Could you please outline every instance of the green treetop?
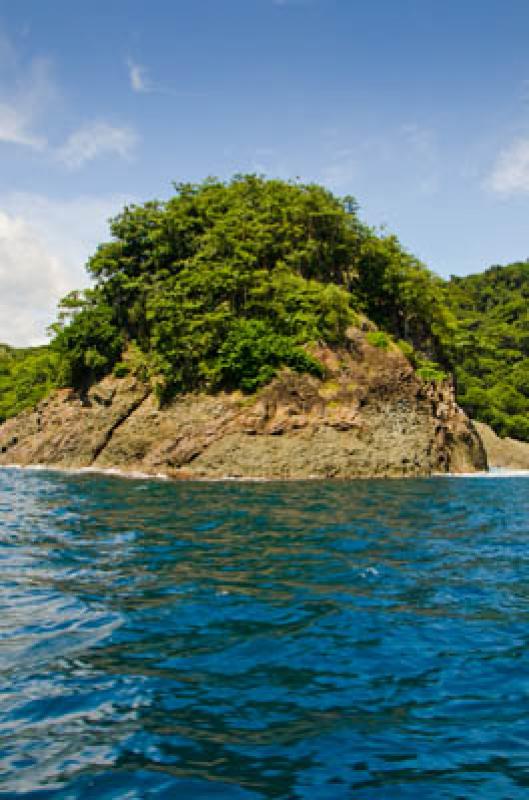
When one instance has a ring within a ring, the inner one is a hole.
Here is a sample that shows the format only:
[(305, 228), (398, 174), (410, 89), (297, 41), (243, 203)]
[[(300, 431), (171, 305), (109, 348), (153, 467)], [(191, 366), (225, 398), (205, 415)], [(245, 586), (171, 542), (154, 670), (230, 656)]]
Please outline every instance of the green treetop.
[(494, 266), (482, 273), (465, 277), (452, 277), (446, 289), (448, 302), (459, 321), (459, 331), (455, 343), (454, 367), (457, 383), (459, 401), (471, 416), (490, 424), (501, 435), (529, 441), (529, 262), (519, 262), (504, 267)]
[[(64, 300), (53, 347), (61, 355), (61, 381), (83, 387), (116, 367), (124, 352), (134, 352), (146, 375), (154, 376), (163, 397), (185, 390), (235, 388), (251, 391), (270, 380), (281, 366), (320, 375), (323, 369), (310, 353), (312, 343), (344, 344), (346, 328), (355, 320), (355, 312), (363, 310), (391, 334), (418, 344), (421, 339), (429, 356), (442, 357), (450, 336), (451, 315), (439, 303), (438, 281), (424, 266), (403, 250), (395, 237), (380, 236), (359, 222), (352, 198), (339, 199), (320, 186), (265, 179), (251, 175), (237, 176), (227, 184), (211, 178), (200, 184), (178, 184), (170, 200), (128, 207), (111, 222), (112, 239), (99, 247), (87, 264), (95, 286), (83, 294), (74, 293)], [(117, 371), (125, 372), (128, 366), (118, 364)]]

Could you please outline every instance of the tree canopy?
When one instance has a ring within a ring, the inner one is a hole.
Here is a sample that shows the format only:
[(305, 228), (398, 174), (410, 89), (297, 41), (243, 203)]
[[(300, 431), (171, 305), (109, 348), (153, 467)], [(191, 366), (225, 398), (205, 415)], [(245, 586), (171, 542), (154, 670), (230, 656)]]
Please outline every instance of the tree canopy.
[(347, 327), (356, 320), (357, 311), (364, 311), (393, 336), (424, 346), (429, 355), (441, 359), (449, 339), (450, 315), (439, 301), (438, 279), (402, 248), (395, 236), (381, 236), (360, 222), (352, 198), (338, 199), (322, 187), (244, 175), (225, 183), (211, 178), (200, 184), (178, 184), (170, 200), (128, 207), (110, 223), (112, 239), (100, 246), (87, 264), (95, 286), (84, 294), (75, 293), (64, 300), (53, 346), (61, 357), (61, 381), (81, 386), (113, 369), (126, 370), (120, 360), (131, 346), (149, 376), (155, 378), (162, 396), (195, 389), (239, 388), (250, 392), (270, 380), (281, 365), (319, 375), (323, 369), (311, 354), (311, 343), (344, 344)]
[[(62, 300), (49, 351), (46, 376), (35, 383), (44, 392), (52, 385), (70, 385), (82, 391), (106, 374), (124, 375), (131, 371), (153, 384), (162, 400), (181, 392), (238, 389), (251, 393), (271, 380), (281, 367), (321, 376), (325, 370), (314, 354), (319, 343), (334, 347), (347, 346), (347, 328), (356, 323), (360, 312), (367, 315), (381, 330), (376, 342), (397, 341), (426, 380), (441, 378), (459, 353), (458, 303), (447, 301), (445, 283), (402, 247), (397, 238), (361, 223), (353, 197), (338, 198), (319, 185), (268, 179), (253, 175), (237, 175), (229, 182), (210, 178), (199, 184), (176, 184), (171, 199), (128, 206), (110, 222), (110, 239), (99, 246), (86, 265), (93, 285), (85, 292), (73, 292)], [(33, 394), (19, 392), (5, 401), (4, 417), (20, 410), (20, 402), (33, 403)]]
[(465, 277), (452, 277), (446, 288), (447, 302), (458, 319), (459, 328), (453, 365), (456, 378), (459, 403), (475, 418), (490, 424), (501, 435), (529, 441), (529, 261), (503, 266), (494, 266), (482, 273)]
[(42, 347), (16, 349), (0, 343), (0, 423), (9, 417), (17, 414), (26, 408), (34, 405), (46, 395), (56, 385), (58, 357), (56, 353), (46, 346)]

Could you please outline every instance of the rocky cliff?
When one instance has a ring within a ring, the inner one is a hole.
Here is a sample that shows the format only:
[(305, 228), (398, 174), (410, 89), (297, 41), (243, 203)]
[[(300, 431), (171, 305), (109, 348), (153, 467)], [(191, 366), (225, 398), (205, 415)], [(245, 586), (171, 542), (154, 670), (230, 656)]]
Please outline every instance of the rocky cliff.
[(529, 443), (513, 439), (508, 437), (504, 438), (500, 438), (489, 426), (481, 422), (473, 422), (482, 440), (486, 450), (489, 466), (493, 468), (517, 470), (529, 470)]
[(81, 396), (70, 390), (59, 390), (32, 410), (6, 422), (0, 428), (0, 464), (38, 464), (64, 468), (88, 467), (166, 475), (176, 478), (258, 478), (281, 479), (421, 476), (439, 472), (468, 472), (487, 468), (485, 450), (473, 425), (456, 404), (451, 383), (435, 385), (422, 383), (398, 348), (384, 349), (370, 345), (361, 331), (354, 332), (347, 350), (336, 352), (322, 347), (316, 354), (326, 367), (326, 381), (285, 371), (256, 395), (249, 397), (239, 393), (183, 395), (161, 409), (149, 388), (133, 377), (108, 377)]

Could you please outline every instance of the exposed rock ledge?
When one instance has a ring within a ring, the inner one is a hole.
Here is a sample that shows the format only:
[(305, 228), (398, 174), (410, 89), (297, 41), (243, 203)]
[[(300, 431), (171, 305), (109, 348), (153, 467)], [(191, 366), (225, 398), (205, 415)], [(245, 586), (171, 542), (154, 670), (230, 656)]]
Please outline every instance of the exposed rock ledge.
[(106, 378), (82, 397), (70, 390), (57, 391), (34, 409), (0, 425), (0, 464), (43, 465), (64, 468), (115, 468), (180, 478), (224, 478), (229, 477), (282, 479), (423, 476), (438, 472), (469, 472), (487, 468), (485, 450), (473, 425), (456, 404), (450, 383), (437, 386), (422, 383), (400, 351), (395, 346), (387, 351), (370, 345), (359, 332), (349, 351), (337, 353), (324, 348), (317, 354), (326, 364), (330, 378), (325, 381), (285, 371), (253, 398), (237, 393), (214, 395), (184, 395), (161, 409), (147, 387), (134, 378)]
[(529, 470), (529, 443), (524, 442), (509, 438), (500, 438), (496, 434), (489, 426), (484, 423), (478, 422), (473, 422), (482, 439), (487, 455), (490, 468), (499, 468), (517, 470)]

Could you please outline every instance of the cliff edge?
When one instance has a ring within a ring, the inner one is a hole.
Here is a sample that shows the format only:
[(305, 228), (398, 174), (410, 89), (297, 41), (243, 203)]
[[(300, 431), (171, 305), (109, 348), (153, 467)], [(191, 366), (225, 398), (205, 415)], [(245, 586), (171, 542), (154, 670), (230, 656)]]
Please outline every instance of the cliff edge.
[(507, 437), (502, 439), (493, 431), (491, 427), (484, 423), (475, 421), (474, 425), (478, 432), (486, 450), (488, 463), (491, 468), (519, 470), (529, 470), (529, 443)]
[(281, 479), (425, 476), (438, 472), (470, 472), (487, 468), (486, 453), (474, 425), (456, 404), (451, 383), (424, 384), (396, 345), (385, 349), (371, 345), (360, 331), (355, 332), (347, 349), (337, 351), (322, 347), (315, 353), (326, 369), (326, 380), (285, 370), (253, 396), (237, 392), (212, 395), (192, 394), (180, 396), (161, 408), (148, 386), (133, 377), (106, 377), (83, 395), (67, 389), (57, 391), (32, 409), (0, 425), (0, 464), (106, 469), (166, 475), (175, 478), (250, 478)]

